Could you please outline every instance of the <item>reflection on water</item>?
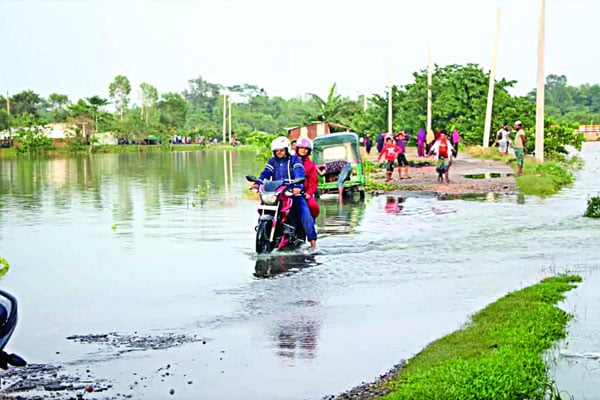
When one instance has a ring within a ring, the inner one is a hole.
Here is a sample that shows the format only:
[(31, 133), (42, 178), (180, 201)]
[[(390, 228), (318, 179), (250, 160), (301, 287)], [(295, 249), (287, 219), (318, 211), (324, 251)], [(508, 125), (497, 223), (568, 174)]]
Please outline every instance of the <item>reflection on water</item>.
[(385, 209), (386, 213), (391, 214), (398, 214), (402, 211), (403, 207), (404, 198), (399, 196), (387, 196), (386, 199)]
[(278, 274), (289, 272), (297, 272), (304, 268), (319, 265), (314, 254), (289, 254), (291, 253), (281, 254), (276, 252), (276, 253), (264, 256), (260, 256), (255, 263), (255, 269), (254, 276), (260, 278), (265, 278), (272, 277)]
[(343, 204), (339, 204), (337, 200), (329, 199), (326, 200), (322, 198), (319, 202), (321, 212), (316, 221), (319, 234), (324, 234), (333, 235), (354, 233), (355, 228), (360, 224), (366, 205), (365, 201), (346, 199)]
[(317, 344), (320, 326), (320, 317), (317, 316), (319, 304), (315, 302), (306, 302), (295, 305), (298, 310), (289, 318), (278, 322), (275, 330), (272, 335), (277, 347), (277, 355), (284, 359), (312, 359), (316, 357), (317, 353)]

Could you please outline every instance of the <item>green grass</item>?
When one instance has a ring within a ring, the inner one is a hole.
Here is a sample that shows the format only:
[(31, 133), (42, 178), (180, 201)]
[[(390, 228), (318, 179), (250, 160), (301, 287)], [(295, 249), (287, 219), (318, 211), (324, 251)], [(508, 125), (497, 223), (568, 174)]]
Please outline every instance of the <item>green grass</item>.
[(541, 356), (556, 340), (566, 337), (565, 325), (572, 316), (554, 305), (565, 297), (563, 293), (575, 287), (572, 282), (581, 282), (581, 277), (563, 275), (545, 279), (538, 284), (509, 294), (477, 313), (464, 328), (432, 343), (412, 359), (406, 362), (397, 379), (390, 384), (393, 392), (383, 398), (388, 400), (409, 399), (490, 399), (544, 399), (549, 392), (557, 393), (547, 375), (547, 368)]
[(573, 183), (574, 179), (574, 174), (563, 164), (553, 161), (548, 161), (541, 164), (538, 163), (534, 164), (524, 165), (523, 170), (523, 175), (517, 178), (517, 187), (520, 193), (528, 195), (534, 195), (542, 197), (558, 193), (561, 189)]
[[(577, 156), (568, 161), (564, 157), (558, 156), (546, 158), (543, 163), (539, 163), (532, 157), (525, 157), (523, 168), (523, 175), (516, 178), (517, 187), (520, 193), (527, 195), (532, 195), (543, 197), (558, 193), (560, 190), (574, 182), (575, 177), (572, 171), (581, 168), (582, 162)], [(515, 172), (517, 171), (516, 159), (514, 155), (501, 156), (498, 152), (496, 148), (484, 148), (480, 146), (469, 147), (469, 154), (476, 157), (500, 161), (512, 167)]]

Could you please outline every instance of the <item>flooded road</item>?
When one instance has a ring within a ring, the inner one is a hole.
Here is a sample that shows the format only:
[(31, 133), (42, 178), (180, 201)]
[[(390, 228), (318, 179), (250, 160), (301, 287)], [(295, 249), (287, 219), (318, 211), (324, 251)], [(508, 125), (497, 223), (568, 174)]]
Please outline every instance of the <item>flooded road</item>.
[[(74, 159), (0, 160), (0, 253), (11, 265), (0, 281), (2, 288), (15, 294), (20, 302), (20, 322), (7, 350), (18, 353), (31, 363), (58, 366), (62, 375), (75, 381), (73, 390), (54, 391), (52, 395), (69, 397), (89, 386), (102, 391), (85, 397), (213, 399), (319, 399), (371, 380), (434, 340), (459, 328), (472, 314), (503, 295), (561, 271), (586, 272), (590, 278), (574, 294), (598, 289), (597, 257), (590, 247), (600, 235), (598, 221), (582, 217), (588, 197), (598, 195), (597, 175), (600, 169), (600, 146), (586, 142), (582, 156), (587, 163), (574, 186), (549, 199), (513, 196), (444, 200), (420, 194), (368, 197), (365, 203), (346, 202), (341, 208), (334, 199), (321, 201), (322, 212), (317, 221), (319, 237), (317, 254), (300, 252), (257, 257), (253, 250), (257, 200), (247, 191), (246, 173), (258, 173), (263, 166), (252, 152), (223, 153), (218, 151), (138, 154), (110, 154)], [(42, 393), (39, 387), (17, 393), (24, 397)], [(583, 345), (587, 351), (598, 351), (598, 340)], [(597, 314), (587, 316), (598, 324), (600, 319)], [(3, 391), (12, 382), (9, 377), (3, 384)]]

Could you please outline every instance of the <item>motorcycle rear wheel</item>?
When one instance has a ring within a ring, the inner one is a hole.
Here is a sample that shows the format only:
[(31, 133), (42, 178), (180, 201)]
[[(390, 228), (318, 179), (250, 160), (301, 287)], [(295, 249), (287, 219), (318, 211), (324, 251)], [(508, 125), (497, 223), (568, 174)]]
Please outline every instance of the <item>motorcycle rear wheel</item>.
[(255, 249), (258, 254), (268, 254), (272, 252), (273, 248), (272, 244), (269, 239), (272, 227), (271, 221), (260, 221), (256, 233), (256, 240)]

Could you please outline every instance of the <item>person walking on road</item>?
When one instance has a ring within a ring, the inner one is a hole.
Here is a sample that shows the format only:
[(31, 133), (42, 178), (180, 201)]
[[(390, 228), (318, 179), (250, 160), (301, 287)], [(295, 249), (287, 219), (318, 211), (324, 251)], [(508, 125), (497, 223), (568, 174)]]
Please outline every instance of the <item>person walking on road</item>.
[(452, 157), (454, 149), (445, 131), (442, 131), (430, 150), (431, 153), (435, 153), (437, 157), (436, 171), (438, 174), (438, 182), (441, 183), (445, 180), (446, 184), (450, 184), (449, 175), (449, 170), (452, 163)]
[(515, 123), (516, 136), (514, 140), (513, 147), (515, 153), (518, 170), (518, 176), (522, 176), (523, 164), (524, 159), (524, 155), (526, 151), (526, 141), (522, 123), (519, 119)]
[(507, 155), (510, 142), (510, 130), (506, 121), (501, 128), (497, 133), (496, 143), (498, 143), (499, 151), (501, 156)]
[(376, 146), (378, 153), (381, 153), (384, 146), (384, 140), (385, 142), (384, 134), (381, 132), (379, 132), (376, 138)]
[(427, 136), (424, 128), (420, 128), (418, 133), (417, 136), (417, 154), (419, 158), (423, 158), (425, 155), (425, 148), (426, 136)]
[(454, 129), (452, 133), (451, 140), (453, 147), (454, 147), (453, 156), (455, 158), (457, 157), (458, 151), (459, 143), (461, 139), (459, 132), (457, 129)]

